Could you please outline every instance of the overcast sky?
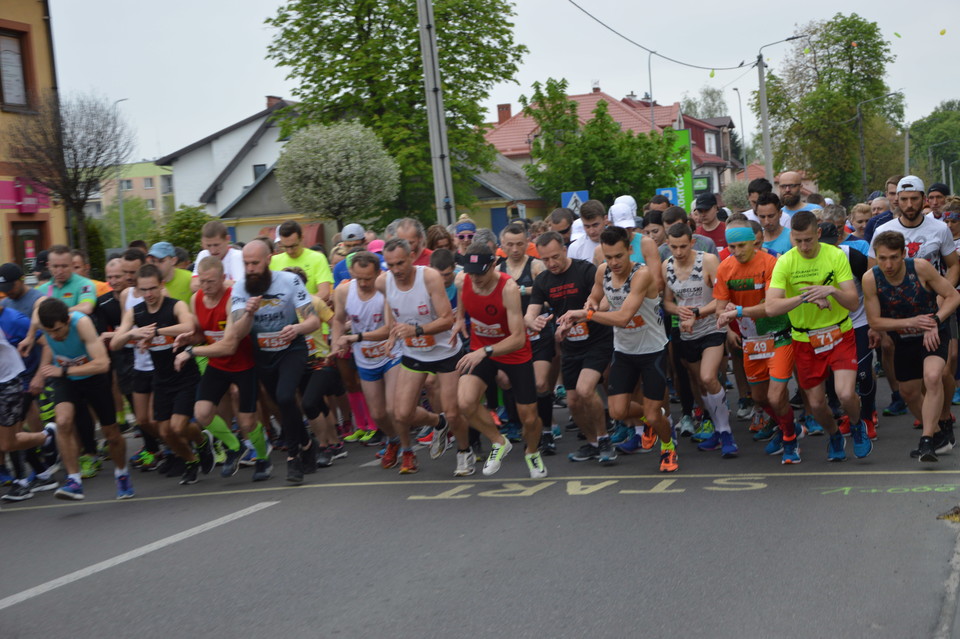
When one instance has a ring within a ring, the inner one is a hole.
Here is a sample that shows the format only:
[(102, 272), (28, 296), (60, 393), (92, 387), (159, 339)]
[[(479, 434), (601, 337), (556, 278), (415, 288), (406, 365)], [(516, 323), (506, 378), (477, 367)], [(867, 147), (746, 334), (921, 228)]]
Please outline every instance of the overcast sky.
[[(135, 128), (139, 143), (135, 159), (153, 159), (176, 150), (264, 108), (266, 95), (291, 96), (292, 82), (264, 56), (273, 32), (262, 23), (283, 3), (278, 0), (167, 0), (161, 3), (136, 0), (50, 0), (59, 81), (62, 92), (93, 91), (114, 100), (128, 99), (118, 106)], [(791, 36), (796, 25), (852, 11), (878, 23), (898, 60), (888, 68), (887, 85), (905, 92), (907, 121), (924, 117), (944, 99), (956, 98), (956, 52), (960, 47), (960, 1), (917, 0), (908, 4), (887, 1), (721, 2), (700, 0), (677, 3), (625, 2), (618, 0), (576, 0), (580, 5), (630, 38), (672, 58), (707, 67), (733, 66), (754, 60), (761, 45)], [(515, 83), (496, 86), (486, 107), (493, 121), (496, 104), (511, 102), (516, 113), (520, 94), (529, 93), (532, 82), (550, 77), (568, 79), (571, 93), (588, 93), (596, 80), (604, 91), (619, 99), (632, 91), (641, 97), (650, 87), (646, 53), (593, 22), (566, 0), (518, 0), (515, 37), (530, 49)], [(695, 94), (705, 84), (721, 88), (738, 129), (741, 123), (734, 86), (743, 92), (743, 112), (748, 138), (757, 132), (746, 101), (758, 84), (756, 70), (717, 71), (712, 79), (709, 71), (686, 68), (654, 57), (652, 63), (653, 97), (665, 105), (682, 99), (684, 92)], [(765, 55), (774, 71), (789, 49), (788, 43), (766, 48)], [(405, 0), (415, 12), (415, 0)]]

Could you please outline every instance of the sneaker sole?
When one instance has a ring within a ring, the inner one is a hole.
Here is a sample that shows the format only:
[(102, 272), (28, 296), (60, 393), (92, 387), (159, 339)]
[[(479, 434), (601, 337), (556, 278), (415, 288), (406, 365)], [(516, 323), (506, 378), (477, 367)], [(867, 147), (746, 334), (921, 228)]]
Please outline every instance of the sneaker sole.
[(21, 496), (16, 496), (4, 495), (0, 497), (3, 501), (14, 502), (18, 502), (27, 500), (33, 498), (34, 494), (31, 492)]
[(783, 465), (796, 465), (802, 462), (800, 461), (802, 460), (783, 460), (782, 458), (781, 463)]
[(135, 493), (126, 493), (121, 495), (117, 495), (116, 499), (119, 500), (124, 500), (133, 498), (135, 495)]
[(935, 463), (939, 461), (939, 460), (936, 454), (927, 454), (919, 456), (918, 460), (923, 463)]
[(84, 494), (79, 494), (69, 493), (58, 490), (55, 494), (56, 498), (64, 500), (70, 500), (79, 501), (84, 499)]
[(455, 470), (453, 475), (456, 477), (463, 477), (470, 476), (475, 474), (475, 468), (471, 468), (471, 469), (467, 471)]
[(31, 493), (45, 492), (59, 488), (59, 484), (56, 482), (48, 485), (39, 486), (30, 488)]

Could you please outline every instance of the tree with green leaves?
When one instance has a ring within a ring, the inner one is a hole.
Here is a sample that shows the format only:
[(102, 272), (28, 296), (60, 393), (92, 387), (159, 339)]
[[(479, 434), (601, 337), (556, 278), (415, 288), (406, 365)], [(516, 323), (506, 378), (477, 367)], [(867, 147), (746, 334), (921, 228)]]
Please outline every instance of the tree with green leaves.
[(544, 83), (534, 82), (531, 97), (521, 96), (520, 101), (527, 115), (538, 124), (531, 145), (532, 162), (524, 167), (532, 184), (546, 201), (558, 205), (562, 191), (589, 189), (591, 199), (597, 199), (609, 205), (620, 195), (630, 194), (640, 199), (651, 197), (657, 187), (675, 182), (680, 170), (673, 151), (674, 133), (670, 128), (662, 134), (637, 134), (623, 129), (609, 114), (606, 101), (599, 101), (591, 119), (581, 127), (577, 114), (577, 104), (567, 98), (567, 81), (550, 78)]
[(683, 114), (692, 116), (698, 119), (726, 116), (730, 115), (723, 93), (722, 89), (705, 85), (700, 88), (699, 96), (694, 96), (684, 93), (681, 103), (681, 109)]
[[(291, 0), (266, 22), (276, 31), (267, 56), (289, 72), (287, 77), (297, 82), (293, 95), (299, 102), (282, 122), (284, 136), (312, 124), (327, 124), (350, 118), (373, 129), (402, 170), (400, 189), (390, 208), (393, 216), (419, 215), (426, 221), (435, 218), (433, 182), (417, 12), (413, 3), (384, 2), (377, 0)], [(473, 174), (491, 167), (496, 152), (484, 139), (485, 112), (482, 106), (494, 85), (513, 80), (526, 47), (515, 42), (513, 28), (514, 5), (508, 0), (434, 0), (434, 12), (440, 71), (445, 88), (444, 95), (456, 203), (467, 205), (473, 200)]]
[[(146, 239), (155, 229), (158, 223), (157, 219), (147, 207), (145, 199), (138, 197), (124, 197), (123, 205), (124, 211), (124, 223), (127, 237), (131, 239)], [(108, 248), (119, 248), (123, 246), (120, 240), (120, 223), (118, 203), (115, 201), (105, 209), (103, 217), (100, 221), (100, 231), (104, 244)]]
[(191, 255), (196, 255), (201, 248), (202, 227), (212, 219), (206, 212), (204, 208), (199, 206), (192, 206), (182, 205), (169, 216), (161, 227), (157, 228), (150, 239), (149, 243), (164, 241), (170, 242), (175, 246), (183, 248)]
[(386, 208), (398, 193), (400, 172), (396, 162), (387, 152), (374, 130), (354, 122), (342, 122), (330, 125), (314, 125), (296, 132), (284, 148), (275, 168), (276, 176), (284, 197), (294, 209), (302, 214), (335, 221), (339, 230), (348, 222), (375, 221), (375, 226), (384, 227), (393, 217), (385, 213)]
[[(831, 20), (810, 22), (798, 28), (795, 35), (801, 35), (781, 69), (769, 73), (766, 81), (775, 170), (800, 169), (813, 173), (821, 188), (837, 191), (847, 201), (861, 198), (857, 107), (859, 103), (865, 130), (872, 128), (876, 135), (872, 136), (865, 155), (870, 158), (889, 149), (903, 117), (903, 98), (900, 94), (884, 97), (891, 91), (885, 80), (887, 67), (895, 58), (878, 25), (854, 13), (847, 15), (837, 13)], [(871, 172), (885, 169), (868, 161), (868, 184), (881, 184), (888, 174)], [(871, 123), (877, 117), (888, 123), (886, 128)], [(755, 99), (751, 107), (759, 117), (759, 102)]]
[[(960, 159), (960, 100), (945, 100), (925, 117), (911, 124), (910, 128), (911, 146), (911, 165), (916, 174), (927, 180), (927, 184), (941, 181), (941, 160), (948, 169), (950, 164)], [(960, 167), (954, 173), (960, 175)]]

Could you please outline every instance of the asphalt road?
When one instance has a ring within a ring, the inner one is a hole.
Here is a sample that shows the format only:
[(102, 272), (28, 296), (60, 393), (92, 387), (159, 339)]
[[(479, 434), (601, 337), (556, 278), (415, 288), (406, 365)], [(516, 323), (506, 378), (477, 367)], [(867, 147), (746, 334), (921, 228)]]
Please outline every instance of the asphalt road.
[(742, 455), (733, 461), (697, 451), (686, 439), (680, 443), (680, 472), (666, 477), (657, 472), (656, 454), (621, 457), (613, 467), (568, 462), (564, 455), (579, 445), (571, 432), (559, 443), (561, 455), (546, 459), (550, 477), (530, 481), (518, 447), (495, 477), (452, 478), (453, 453), (434, 461), (422, 452), (420, 473), (403, 477), (372, 464), (374, 449), (352, 445), (349, 457), (309, 477), (304, 487), (284, 487), (281, 454), (275, 454), (275, 479), (252, 485), (249, 468), (226, 480), (213, 473), (189, 488), (153, 474), (135, 474), (136, 499), (117, 503), (110, 471), (86, 483), (86, 502), (57, 502), (49, 492), (18, 504), (4, 504), (0, 519), (5, 548), (0, 565), (0, 637), (236, 637), (268, 635), (290, 637), (651, 637), (956, 637), (957, 588), (960, 578), (960, 527), (936, 518), (960, 502), (960, 450), (925, 468), (906, 454), (919, 438), (908, 417), (883, 418), (872, 456), (835, 464), (826, 462), (826, 437), (801, 440), (802, 464), (785, 468), (747, 438), (747, 422), (735, 423)]

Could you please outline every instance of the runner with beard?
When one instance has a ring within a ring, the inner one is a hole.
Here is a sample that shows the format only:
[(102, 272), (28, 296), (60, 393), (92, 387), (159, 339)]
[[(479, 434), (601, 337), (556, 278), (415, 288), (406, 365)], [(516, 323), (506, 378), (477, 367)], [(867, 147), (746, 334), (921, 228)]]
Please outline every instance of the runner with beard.
[(298, 276), (288, 272), (270, 270), (271, 255), (269, 245), (255, 239), (243, 248), (244, 278), (232, 288), (231, 314), (238, 339), (251, 334), (254, 345), (254, 355), (258, 378), (279, 408), (284, 439), (287, 446), (287, 481), (298, 484), (303, 482), (303, 462), (315, 464), (315, 454), (297, 402), (297, 390), (306, 364), (308, 352), (305, 337), (320, 328), (320, 322), (306, 288)]

